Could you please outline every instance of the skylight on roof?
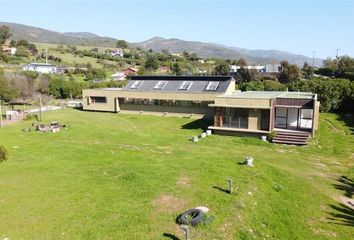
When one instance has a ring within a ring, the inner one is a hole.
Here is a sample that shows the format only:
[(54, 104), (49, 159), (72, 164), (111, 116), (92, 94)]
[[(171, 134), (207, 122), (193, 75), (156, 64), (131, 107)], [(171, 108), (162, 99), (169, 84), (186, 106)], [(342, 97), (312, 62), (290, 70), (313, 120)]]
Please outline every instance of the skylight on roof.
[(217, 81), (210, 81), (207, 86), (206, 89), (208, 91), (216, 91), (219, 85), (219, 82)]
[(188, 90), (192, 84), (192, 82), (190, 81), (184, 81), (179, 88), (179, 90)]
[(155, 85), (154, 89), (162, 89), (167, 83), (167, 81), (160, 81)]
[(131, 86), (130, 88), (133, 89), (137, 89), (142, 85), (143, 81), (135, 81)]

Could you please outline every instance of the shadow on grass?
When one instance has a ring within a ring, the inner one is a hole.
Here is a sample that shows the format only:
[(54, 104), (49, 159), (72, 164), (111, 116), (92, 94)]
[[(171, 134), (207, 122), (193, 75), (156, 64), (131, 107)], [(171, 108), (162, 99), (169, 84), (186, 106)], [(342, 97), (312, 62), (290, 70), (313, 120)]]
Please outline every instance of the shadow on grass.
[(351, 208), (341, 203), (342, 204), (336, 205), (328, 205), (335, 211), (330, 213), (328, 213), (332, 216), (327, 218), (333, 222), (330, 223), (335, 224), (350, 226), (354, 226), (354, 209)]
[(345, 123), (345, 124), (349, 129), (351, 133), (351, 135), (354, 135), (354, 123), (353, 114), (349, 113), (351, 114), (347, 113), (349, 114), (340, 114), (338, 118), (337, 119), (337, 120), (342, 121)]
[(204, 119), (197, 119), (193, 121), (181, 126), (182, 129), (197, 129), (206, 130), (209, 126), (213, 125), (213, 121), (212, 120), (206, 119), (202, 118)]
[(345, 196), (351, 198), (353, 196), (354, 192), (354, 181), (345, 176), (341, 176), (336, 180), (338, 183), (332, 185), (337, 189), (343, 191)]
[(172, 234), (168, 233), (163, 233), (163, 237), (168, 238), (172, 240), (179, 240), (181, 239)]
[(218, 186), (213, 186), (212, 188), (216, 189), (222, 192), (229, 194), (230, 193), (229, 190), (222, 188)]

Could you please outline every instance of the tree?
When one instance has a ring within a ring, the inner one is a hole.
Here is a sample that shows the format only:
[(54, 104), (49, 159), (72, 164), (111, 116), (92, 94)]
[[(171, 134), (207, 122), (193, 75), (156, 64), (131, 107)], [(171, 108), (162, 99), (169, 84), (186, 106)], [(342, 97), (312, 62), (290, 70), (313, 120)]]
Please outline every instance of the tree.
[(230, 70), (228, 65), (226, 63), (222, 63), (218, 65), (217, 65), (214, 70), (213, 73), (213, 75), (228, 75), (230, 74)]
[(145, 64), (145, 68), (148, 70), (157, 70), (159, 66), (158, 60), (156, 59), (154, 55), (149, 55), (146, 60)]
[(290, 64), (286, 61), (282, 61), (281, 64), (281, 69), (279, 77), (279, 80), (283, 83), (287, 83), (295, 81), (299, 79), (300, 79), (300, 73), (301, 73), (300, 69), (297, 65), (291, 64)]
[(13, 35), (10, 32), (10, 30), (8, 26), (3, 25), (3, 26), (0, 27), (0, 44), (4, 44), (5, 43), (7, 39), (8, 39)]
[(302, 72), (304, 77), (307, 79), (308, 79), (312, 78), (314, 74), (314, 70), (312, 66), (311, 66), (306, 62), (305, 62), (302, 68)]
[(174, 63), (171, 67), (172, 73), (175, 75), (182, 75), (183, 73), (182, 68), (181, 70), (180, 64), (176, 62), (177, 63)]
[(127, 48), (128, 46), (127, 42), (124, 40), (117, 40), (116, 45), (117, 48)]

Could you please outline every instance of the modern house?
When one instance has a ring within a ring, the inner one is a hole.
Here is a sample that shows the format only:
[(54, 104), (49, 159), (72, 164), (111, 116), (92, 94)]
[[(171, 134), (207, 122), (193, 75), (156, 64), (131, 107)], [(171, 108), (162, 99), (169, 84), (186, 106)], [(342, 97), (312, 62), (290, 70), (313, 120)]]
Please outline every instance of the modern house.
[(34, 71), (40, 73), (56, 73), (57, 71), (57, 67), (51, 64), (43, 63), (29, 63), (23, 67), (23, 71)]
[(278, 133), (274, 140), (286, 143), (292, 141), (296, 144), (305, 144), (308, 137), (318, 128), (319, 106), (316, 94), (299, 92), (246, 91), (248, 92), (235, 91), (235, 80), (229, 76), (132, 76), (127, 85), (123, 88), (88, 89), (83, 91), (83, 110), (122, 112), (140, 114), (156, 114), (162, 116), (170, 115), (202, 117), (214, 121), (209, 128), (218, 134), (235, 135), (266, 135), (273, 131)]
[(212, 76), (208, 77), (190, 76), (132, 76), (126, 86), (121, 89), (114, 88), (98, 89), (88, 89), (83, 91), (83, 109), (88, 110), (118, 112), (127, 112), (149, 113), (185, 116), (195, 115), (200, 117), (213, 118), (213, 109), (207, 105), (214, 103), (215, 97), (225, 94), (230, 94), (234, 91), (235, 85), (235, 80), (229, 76)]
[(314, 134), (314, 131), (318, 128), (319, 106), (316, 94), (300, 92), (254, 91), (243, 92), (239, 91), (234, 93), (216, 97), (214, 103), (209, 106), (214, 108), (214, 125), (208, 128), (220, 134), (243, 134), (248, 135), (252, 134), (261, 135), (267, 134), (272, 131), (283, 132), (297, 132)]

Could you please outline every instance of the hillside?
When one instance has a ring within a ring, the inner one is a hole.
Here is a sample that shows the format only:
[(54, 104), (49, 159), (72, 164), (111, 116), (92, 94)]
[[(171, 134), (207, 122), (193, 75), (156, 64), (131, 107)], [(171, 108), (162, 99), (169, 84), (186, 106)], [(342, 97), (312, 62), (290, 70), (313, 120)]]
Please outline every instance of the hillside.
[[(166, 49), (173, 53), (183, 52), (185, 50), (189, 52), (193, 52), (204, 58), (213, 57), (225, 59), (238, 59), (242, 57), (246, 59), (249, 63), (254, 64), (258, 64), (271, 63), (273, 60), (278, 61), (286, 60), (293, 64), (303, 65), (305, 61), (312, 64), (312, 58), (301, 55), (275, 50), (253, 50), (235, 47), (230, 47), (219, 44), (213, 43), (207, 43), (192, 41), (186, 41), (178, 39), (167, 39), (159, 37), (155, 37), (144, 42), (133, 43), (137, 46), (146, 49), (152, 49), (156, 51), (159, 51), (163, 49)], [(315, 66), (322, 66), (322, 59), (315, 59)]]
[(95, 34), (83, 32), (77, 33), (62, 33), (35, 27), (15, 23), (1, 22), (0, 21), (0, 25), (5, 25), (9, 27), (12, 34), (12, 39), (16, 40), (23, 39), (31, 42), (48, 43), (65, 44), (78, 45), (95, 46), (110, 47), (114, 47), (117, 39), (106, 37), (102, 37)]
[[(201, 57), (206, 58), (211, 57), (225, 59), (235, 59), (244, 58), (251, 64), (259, 64), (272, 63), (274, 59), (276, 61), (286, 60), (293, 64), (303, 65), (305, 61), (312, 64), (312, 58), (287, 52), (275, 50), (253, 50), (235, 47), (224, 46), (224, 45), (213, 43), (207, 43), (195, 41), (188, 41), (172, 38), (174, 39), (167, 39), (159, 37), (154, 38), (140, 42), (132, 43), (132, 45), (146, 50), (151, 49), (158, 51), (165, 49), (169, 50), (172, 53), (179, 53), (185, 51), (195, 53)], [(71, 32), (63, 33), (25, 25), (21, 24), (4, 22), (0, 22), (0, 25), (8, 25), (12, 34), (12, 40), (25, 39), (31, 42), (42, 43), (68, 44), (73, 45), (108, 47), (115, 47), (116, 39), (108, 37), (102, 37), (92, 33), (86, 32)], [(315, 66), (322, 66), (322, 59), (315, 59)]]

